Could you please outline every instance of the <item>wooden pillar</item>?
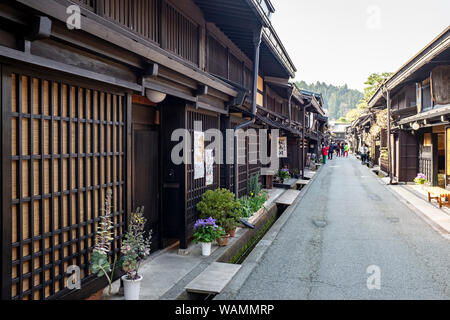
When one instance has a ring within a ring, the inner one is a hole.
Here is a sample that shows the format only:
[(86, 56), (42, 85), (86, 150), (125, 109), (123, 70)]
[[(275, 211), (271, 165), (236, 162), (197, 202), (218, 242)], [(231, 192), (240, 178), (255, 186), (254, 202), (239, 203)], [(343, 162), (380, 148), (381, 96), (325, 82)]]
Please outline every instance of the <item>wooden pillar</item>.
[(386, 98), (387, 104), (387, 125), (388, 145), (388, 159), (389, 167), (388, 165), (389, 171), (390, 183), (391, 185), (393, 181), (392, 168), (392, 156), (391, 151), (392, 153), (391, 146), (391, 105), (390, 92), (388, 89)]
[(1, 247), (2, 251), (1, 258), (1, 275), (0, 279), (1, 285), (1, 293), (0, 295), (2, 300), (10, 300), (11, 298), (12, 251), (11, 245), (12, 233), (11, 202), (12, 196), (11, 185), (12, 181), (11, 174), (11, 113), (9, 107), (11, 103), (11, 78), (9, 73), (0, 64), (0, 88), (1, 92), (0, 101), (1, 110), (0, 114), (1, 140), (1, 170), (0, 174), (1, 180), (1, 200), (0, 198), (2, 212), (1, 215)]
[(303, 106), (302, 109), (302, 139), (301, 148), (302, 152), (301, 163), (302, 179), (304, 179), (305, 161), (305, 147), (306, 133), (305, 112), (306, 106)]

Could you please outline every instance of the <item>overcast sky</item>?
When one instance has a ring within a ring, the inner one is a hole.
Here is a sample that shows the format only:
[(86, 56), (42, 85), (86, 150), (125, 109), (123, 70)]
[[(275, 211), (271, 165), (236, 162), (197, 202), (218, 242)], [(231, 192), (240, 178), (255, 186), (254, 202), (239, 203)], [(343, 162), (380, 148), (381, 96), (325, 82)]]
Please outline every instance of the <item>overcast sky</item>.
[(450, 24), (450, 0), (301, 0), (272, 0), (276, 10), (272, 22), (278, 34), (297, 68), (296, 79), (311, 82), (321, 81), (336, 85), (348, 84), (350, 88), (362, 90), (368, 75), (374, 72), (395, 71), (430, 42)]

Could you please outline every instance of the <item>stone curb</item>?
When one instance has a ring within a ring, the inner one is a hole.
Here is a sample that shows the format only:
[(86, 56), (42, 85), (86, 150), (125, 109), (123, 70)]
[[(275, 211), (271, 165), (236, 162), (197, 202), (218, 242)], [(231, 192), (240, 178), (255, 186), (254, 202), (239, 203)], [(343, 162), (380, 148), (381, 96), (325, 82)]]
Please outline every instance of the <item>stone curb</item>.
[(308, 192), (323, 169), (323, 166), (320, 166), (315, 175), (311, 178), (309, 183), (304, 187), (294, 203), (285, 210), (285, 211), (256, 246), (241, 266), (239, 272), (235, 275), (231, 281), (224, 289), (221, 294), (217, 295), (213, 300), (234, 300), (247, 279), (253, 271), (269, 248), (293, 213), (297, 209), (303, 198)]

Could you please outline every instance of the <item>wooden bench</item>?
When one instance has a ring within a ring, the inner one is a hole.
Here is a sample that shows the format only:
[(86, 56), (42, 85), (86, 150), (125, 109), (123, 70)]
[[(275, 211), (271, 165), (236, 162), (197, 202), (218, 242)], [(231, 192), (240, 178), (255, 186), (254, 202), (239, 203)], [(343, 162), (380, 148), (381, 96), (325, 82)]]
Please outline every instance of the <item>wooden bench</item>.
[[(428, 200), (430, 203), (432, 199), (434, 199), (438, 201), (440, 207), (441, 209), (443, 205), (449, 205), (449, 203), (448, 199), (450, 196), (450, 191), (439, 187), (428, 187), (430, 188), (426, 188), (426, 190), (428, 194)], [(447, 202), (445, 199), (443, 202), (442, 198), (447, 198)]]

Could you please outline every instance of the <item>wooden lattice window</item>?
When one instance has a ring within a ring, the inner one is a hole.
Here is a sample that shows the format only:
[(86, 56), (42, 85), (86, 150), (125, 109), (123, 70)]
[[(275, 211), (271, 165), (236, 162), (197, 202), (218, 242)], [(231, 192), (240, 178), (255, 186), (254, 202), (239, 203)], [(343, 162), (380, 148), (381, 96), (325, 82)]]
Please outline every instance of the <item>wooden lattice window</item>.
[(226, 79), (228, 75), (227, 72), (227, 51), (226, 47), (222, 46), (216, 39), (211, 36), (208, 36), (208, 52), (207, 61), (208, 71), (213, 74), (217, 75)]
[(229, 73), (229, 80), (230, 80), (241, 85), (243, 85), (243, 70), (244, 66), (242, 62), (233, 55), (231, 53), (229, 56), (229, 64), (230, 68)]
[(133, 31), (149, 40), (159, 43), (160, 39), (160, 26), (161, 22), (160, 5), (160, 0), (104, 0), (103, 11), (103, 16), (114, 21), (119, 24)]
[(16, 73), (11, 73), (11, 183), (11, 299), (48, 299), (67, 293), (68, 266), (75, 265), (81, 267), (82, 284), (95, 278), (89, 275), (88, 261), (93, 245), (100, 211), (103, 207), (104, 196), (108, 188), (113, 191), (114, 231), (113, 251), (117, 253), (126, 226), (125, 203), (125, 96), (74, 85), (52, 79)]
[(166, 49), (187, 60), (198, 66), (199, 60), (199, 26), (194, 22), (182, 14), (170, 4), (165, 3), (163, 9), (165, 17), (165, 24), (164, 28), (165, 32), (164, 46), (163, 49)]
[(71, 0), (71, 1), (84, 7), (88, 9), (93, 11), (95, 8), (95, 0)]

